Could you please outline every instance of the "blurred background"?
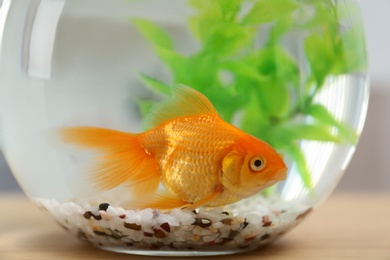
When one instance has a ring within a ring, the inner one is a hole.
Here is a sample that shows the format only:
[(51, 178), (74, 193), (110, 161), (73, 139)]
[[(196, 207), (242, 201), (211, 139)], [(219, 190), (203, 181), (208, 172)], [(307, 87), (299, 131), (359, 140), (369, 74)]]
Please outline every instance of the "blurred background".
[[(360, 0), (363, 16), (365, 23), (366, 34), (368, 49), (371, 83), (370, 100), (365, 127), (355, 154), (344, 176), (336, 190), (337, 192), (344, 191), (367, 191), (390, 190), (390, 176), (387, 163), (389, 161), (390, 149), (390, 136), (388, 133), (390, 126), (389, 114), (390, 110), (390, 36), (385, 29), (390, 23), (390, 16), (387, 14), (390, 9), (390, 0)], [(0, 154), (0, 192), (20, 191), (19, 187), (12, 175), (1, 153)]]

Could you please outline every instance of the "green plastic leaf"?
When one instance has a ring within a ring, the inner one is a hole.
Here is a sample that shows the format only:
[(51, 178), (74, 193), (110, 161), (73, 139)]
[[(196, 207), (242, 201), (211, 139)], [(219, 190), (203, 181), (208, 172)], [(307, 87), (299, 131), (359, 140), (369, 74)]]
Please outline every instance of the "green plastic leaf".
[(305, 157), (301, 149), (297, 143), (292, 143), (285, 149), (288, 154), (293, 160), (296, 164), (299, 172), (301, 176), (303, 182), (306, 188), (311, 189), (312, 189), (312, 180), (311, 175), (308, 169)]
[(198, 12), (189, 19), (189, 27), (195, 36), (199, 38), (202, 43), (206, 41), (210, 35), (213, 29), (213, 25), (217, 23), (224, 22), (222, 10), (220, 6), (220, 0), (208, 1), (210, 0), (189, 0), (189, 5), (195, 8)]
[(142, 82), (151, 89), (163, 94), (168, 95), (170, 94), (171, 90), (170, 86), (154, 78), (141, 73), (140, 75), (139, 73), (139, 77)]
[(322, 105), (318, 104), (311, 105), (308, 109), (307, 113), (320, 122), (324, 124), (327, 124), (333, 126), (337, 128), (339, 132), (339, 138), (345, 139), (348, 143), (354, 144), (356, 143), (358, 138), (357, 134), (352, 128), (347, 125), (343, 124), (334, 118), (334, 117), (327, 109), (327, 108)]
[(255, 67), (251, 66), (253, 64), (244, 61), (238, 60), (231, 60), (227, 61), (223, 61), (220, 65), (221, 69), (230, 71), (233, 75), (237, 75), (238, 77), (245, 78), (249, 81), (253, 81), (259, 83), (257, 84), (262, 84), (266, 82), (268, 80), (266, 76), (264, 76), (257, 71)]
[(187, 58), (186, 58), (179, 53), (169, 49), (158, 47), (156, 47), (156, 52), (159, 58), (164, 62), (173, 74), (174, 79), (175, 83), (185, 83), (190, 73), (188, 66)]
[(209, 24), (208, 35), (204, 37), (204, 41), (203, 51), (207, 52), (211, 52), (217, 54), (223, 54), (225, 55), (234, 54), (248, 47), (253, 40), (253, 36), (252, 29), (243, 27), (236, 24), (224, 23), (214, 23), (210, 25)]
[(336, 7), (336, 5), (333, 0), (328, 0), (314, 1), (310, 0), (305, 3), (303, 10), (309, 10), (309, 12), (311, 19), (302, 24), (303, 23), (299, 23), (301, 28), (308, 30), (324, 30), (325, 27), (334, 37), (338, 34), (339, 29), (338, 25), (339, 19)]
[[(169, 68), (175, 75), (174, 76), (176, 82), (182, 82), (186, 79), (188, 72), (187, 67), (186, 58), (181, 55), (173, 50), (173, 43), (170, 37), (162, 28), (150, 21), (144, 19), (140, 19), (131, 19), (132, 22), (150, 43), (152, 44), (155, 51), (158, 56)], [(162, 85), (157, 82), (152, 82), (151, 78), (148, 79), (141, 75), (141, 79), (149, 86), (151, 86), (161, 90), (166, 91)]]
[(271, 22), (288, 15), (292, 13), (297, 7), (296, 1), (288, 0), (258, 0), (254, 5), (247, 15), (242, 19), (242, 25), (250, 25), (261, 24)]
[(225, 21), (234, 21), (236, 18), (240, 10), (243, 2), (243, 0), (219, 0), (219, 5), (221, 9), (221, 11)]
[(259, 135), (259, 131), (261, 127), (267, 124), (267, 120), (266, 115), (263, 114), (261, 108), (260, 102), (258, 96), (253, 94), (249, 96), (249, 103), (245, 106), (243, 115), (241, 123), (241, 129), (246, 132), (252, 135), (257, 136)]
[(290, 16), (286, 16), (277, 20), (272, 27), (270, 32), (269, 37), (267, 44), (269, 46), (279, 45), (278, 44), (278, 43), (283, 36), (290, 30), (293, 25), (292, 19)]
[(272, 128), (267, 129), (264, 135), (267, 141), (280, 148), (287, 146), (291, 143), (302, 140), (318, 141), (323, 142), (329, 142), (342, 143), (343, 139), (339, 137), (332, 133), (332, 128), (328, 126), (320, 124), (294, 123), (287, 124), (274, 126), (270, 127)]
[(173, 43), (171, 38), (161, 27), (150, 21), (145, 19), (136, 18), (132, 18), (131, 21), (143, 35), (153, 46), (155, 48), (157, 47), (169, 49), (173, 49)]
[(210, 17), (215, 17), (220, 20), (229, 21), (234, 19), (240, 10), (243, 0), (215, 0), (211, 1), (207, 0), (189, 0), (188, 2), (190, 6), (199, 10), (202, 15)]
[(322, 105), (318, 104), (313, 104), (307, 109), (307, 113), (317, 119), (326, 124), (337, 126), (339, 125), (339, 123), (334, 117), (327, 109), (327, 108)]
[[(208, 87), (202, 89), (202, 93), (204, 93), (209, 99), (224, 120), (228, 122), (233, 123), (233, 118), (240, 110), (243, 107), (247, 104), (247, 100), (249, 96), (244, 95), (241, 93), (237, 93), (235, 86), (223, 87), (216, 85), (210, 86), (209, 84)], [(221, 93), (223, 93), (224, 98), (221, 98)]]
[(198, 10), (201, 14), (206, 13), (210, 15), (221, 16), (220, 1), (221, 0), (208, 1), (210, 0), (189, 0), (188, 2), (189, 6), (190, 6)]
[(135, 101), (137, 105), (142, 116), (147, 116), (151, 110), (151, 109), (156, 102), (157, 101), (146, 99), (136, 99)]
[(258, 68), (258, 73), (265, 76), (273, 76), (279, 79), (284, 82), (292, 84), (298, 88), (299, 82), (299, 70), (298, 66), (297, 61), (292, 58), (285, 50), (278, 46), (270, 46), (272, 47), (264, 48), (257, 52), (249, 54), (246, 62), (250, 63)]
[(251, 55), (247, 62), (250, 64), (256, 65), (259, 75), (262, 75), (264, 79), (256, 88), (257, 89), (256, 94), (260, 96), (264, 111), (271, 117), (282, 117), (287, 113), (291, 103), (291, 98), (290, 87), (294, 87), (297, 91), (299, 86), (298, 67), (295, 61), (282, 49), (278, 47), (270, 47), (259, 51), (257, 55)]
[(288, 87), (285, 82), (281, 82), (276, 78), (270, 78), (266, 83), (255, 88), (257, 96), (261, 99), (262, 109), (268, 116), (272, 123), (279, 118), (283, 117), (285, 113), (287, 113), (289, 107), (290, 101), (290, 94), (288, 90)]
[(338, 60), (335, 56), (332, 44), (332, 42), (330, 42), (328, 37), (322, 37), (318, 34), (312, 34), (307, 37), (305, 41), (305, 49), (308, 60), (318, 87), (322, 86), (325, 79), (330, 73), (333, 70), (334, 62)]
[[(218, 68), (219, 62), (216, 56), (212, 53), (202, 53), (204, 52), (194, 55), (188, 58), (187, 81), (183, 82), (183, 83), (194, 87), (202, 92), (209, 88), (212, 88), (217, 83), (218, 79)], [(218, 93), (219, 98), (221, 93)]]
[[(344, 73), (357, 72), (362, 72), (367, 71), (367, 56), (364, 42), (365, 42), (364, 34), (362, 28), (360, 24), (356, 24), (354, 27), (342, 34), (341, 38), (343, 59), (344, 63), (342, 68), (337, 72), (340, 74)], [(361, 44), (356, 44), (358, 42)]]
[(294, 124), (287, 126), (283, 127), (284, 138), (292, 140), (300, 140), (300, 139), (317, 141), (328, 142), (334, 142), (339, 143), (343, 141), (338, 137), (331, 133), (330, 128), (320, 124), (305, 124)]

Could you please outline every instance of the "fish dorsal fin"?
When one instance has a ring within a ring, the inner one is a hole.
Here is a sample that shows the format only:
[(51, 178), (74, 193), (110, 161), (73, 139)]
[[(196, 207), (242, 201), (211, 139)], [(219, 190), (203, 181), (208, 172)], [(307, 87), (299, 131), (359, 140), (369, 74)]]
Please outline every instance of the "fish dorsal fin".
[(180, 85), (173, 88), (171, 97), (154, 106), (150, 114), (146, 119), (146, 127), (151, 128), (159, 125), (166, 121), (176, 118), (188, 116), (205, 115), (209, 115), (218, 116), (218, 113), (215, 109), (210, 101), (204, 95), (197, 91), (187, 86), (183, 85)]

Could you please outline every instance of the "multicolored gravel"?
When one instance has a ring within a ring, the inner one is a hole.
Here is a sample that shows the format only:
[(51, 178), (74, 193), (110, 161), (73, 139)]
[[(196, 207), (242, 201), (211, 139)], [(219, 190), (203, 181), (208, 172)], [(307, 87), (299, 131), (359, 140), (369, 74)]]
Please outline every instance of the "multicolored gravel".
[(183, 251), (187, 250), (210, 251), (254, 249), (271, 242), (299, 223), (311, 211), (311, 207), (300, 205), (282, 205), (283, 203), (272, 203), (268, 200), (263, 198), (246, 203), (242, 202), (221, 208), (202, 208), (195, 211), (176, 209), (169, 211), (162, 211), (150, 209), (136, 210), (126, 209), (105, 203), (97, 205), (91, 205), (84, 203), (67, 202), (61, 203), (53, 199), (34, 199), (41, 208), (50, 213), (61, 226), (82, 240), (87, 241), (98, 247), (118, 248), (119, 251), (150, 250)]

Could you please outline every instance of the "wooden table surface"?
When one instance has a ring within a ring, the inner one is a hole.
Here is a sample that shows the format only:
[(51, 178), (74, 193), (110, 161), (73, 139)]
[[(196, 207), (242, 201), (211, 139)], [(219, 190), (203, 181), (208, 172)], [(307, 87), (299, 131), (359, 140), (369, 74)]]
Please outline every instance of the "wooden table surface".
[[(297, 227), (273, 244), (265, 248), (245, 254), (211, 257), (216, 260), (221, 259), (304, 259), (385, 259), (390, 260), (390, 193), (383, 194), (353, 194), (334, 194)], [(5, 260), (24, 259), (28, 260), (63, 259), (79, 260), (84, 259), (156, 259), (156, 257), (136, 256), (101, 251), (81, 242), (64, 231), (47, 216), (23, 196), (17, 195), (0, 193), (0, 259)]]

